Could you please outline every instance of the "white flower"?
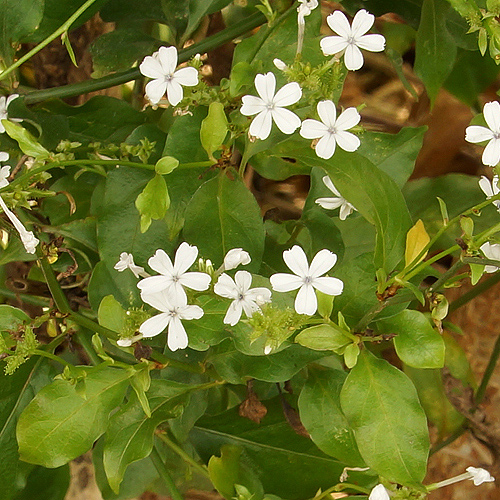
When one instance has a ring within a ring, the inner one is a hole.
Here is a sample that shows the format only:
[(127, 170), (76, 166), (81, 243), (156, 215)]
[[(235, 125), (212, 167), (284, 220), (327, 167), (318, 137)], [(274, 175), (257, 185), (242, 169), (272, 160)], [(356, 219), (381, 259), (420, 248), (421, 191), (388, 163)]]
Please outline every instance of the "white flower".
[[(491, 182), (486, 176), (481, 176), (481, 179), (479, 181), (479, 185), (481, 189), (485, 194), (488, 199), (500, 193), (500, 188), (499, 190), (498, 183), (499, 179), (498, 175), (494, 175), (494, 176)], [(500, 213), (500, 199), (492, 202), (495, 206)]]
[(500, 104), (496, 101), (485, 103), (483, 110), (484, 118), (489, 128), (481, 126), (470, 126), (466, 128), (466, 133), (465, 140), (472, 143), (480, 143), (485, 141), (489, 141), (483, 153), (482, 158), (483, 164), (494, 167), (500, 162)]
[(270, 278), (273, 289), (280, 292), (284, 292), (299, 289), (295, 302), (295, 309), (297, 313), (302, 314), (313, 315), (317, 309), (317, 299), (314, 288), (328, 295), (341, 295), (343, 288), (343, 282), (337, 278), (321, 276), (327, 272), (335, 265), (337, 258), (335, 254), (326, 249), (320, 250), (315, 256), (309, 266), (305, 253), (301, 247), (295, 245), (289, 250), (283, 252), (283, 258), (288, 267), (295, 273), (294, 275), (282, 273), (275, 274)]
[(236, 325), (240, 319), (243, 310), (247, 317), (251, 317), (253, 313), (260, 309), (261, 305), (271, 300), (271, 291), (262, 287), (250, 289), (252, 278), (251, 274), (246, 271), (237, 271), (234, 280), (225, 273), (220, 276), (214, 287), (214, 292), (219, 295), (226, 298), (233, 299), (233, 301), (229, 307), (223, 321), (232, 326)]
[(285, 85), (275, 93), (276, 79), (273, 73), (270, 72), (266, 74), (257, 74), (255, 78), (255, 87), (260, 97), (248, 95), (242, 97), (243, 104), (240, 111), (243, 115), (248, 116), (257, 115), (252, 121), (249, 131), (250, 135), (262, 139), (266, 139), (270, 133), (273, 120), (281, 131), (286, 134), (291, 134), (300, 126), (301, 122), (300, 118), (294, 113), (283, 107), (291, 105), (300, 100), (302, 91), (298, 83), (292, 82)]
[(304, 17), (309, 16), (314, 9), (318, 6), (318, 0), (299, 0), (300, 5), (299, 5), (297, 9), (298, 15), (298, 20), (299, 24), (300, 22), (304, 23), (305, 22)]
[(169, 349), (173, 351), (186, 348), (188, 344), (188, 338), (181, 320), (187, 320), (198, 319), (202, 317), (204, 313), (202, 309), (196, 305), (187, 305), (187, 301), (186, 297), (178, 297), (173, 302), (167, 291), (165, 291), (148, 295), (148, 294), (141, 293), (142, 300), (162, 312), (150, 318), (140, 325), (139, 332), (146, 338), (152, 337), (159, 334), (168, 327), (167, 342)]
[[(0, 97), (0, 133), (5, 133), (5, 128), (1, 120), (9, 119), (8, 114), (8, 108), (11, 102), (20, 96), (17, 94), (13, 94), (7, 97), (4, 96)], [(15, 122), (21, 122), (23, 119), (14, 118), (10, 118), (10, 121)], [(5, 160), (0, 160), (1, 161), (7, 161)]]
[[(500, 244), (491, 244), (487, 242), (481, 245), (480, 249), (483, 253), (487, 259), (496, 260), (500, 261)], [(491, 265), (486, 265), (484, 269), (486, 273), (493, 273), (497, 271), (498, 267)]]
[(333, 184), (329, 176), (324, 176), (323, 181), (326, 186), (332, 193), (336, 195), (335, 197), (323, 198), (319, 198), (315, 200), (322, 208), (332, 210), (340, 207), (340, 211), (339, 216), (340, 220), (344, 220), (355, 210), (355, 207), (342, 197)]
[(246, 265), (251, 262), (251, 258), (248, 252), (245, 251), (241, 248), (236, 248), (228, 251), (225, 257), (223, 267), (225, 271), (230, 270), (235, 268), (241, 265)]
[(485, 482), (494, 482), (495, 478), (491, 476), (489, 472), (482, 468), (477, 468), (470, 466), (465, 470), (470, 473), (472, 477), (469, 479), (473, 480), (475, 487)]
[(34, 254), (39, 241), (34, 235), (33, 232), (27, 230), (21, 222), (15, 215), (12, 211), (10, 211), (1, 197), (0, 198), (0, 206), (3, 210), (14, 226), (18, 232), (27, 253)]
[(278, 69), (282, 71), (285, 71), (288, 67), (282, 60), (278, 58), (274, 58), (273, 61), (274, 66)]
[(369, 495), (368, 500), (390, 500), (390, 497), (386, 489), (382, 484), (377, 484), (372, 490)]
[[(10, 175), (10, 171), (11, 167), (7, 165), (4, 166), (0, 168), (0, 188), (2, 188), (8, 185), (9, 183), (8, 178)], [(5, 152), (0, 152), (0, 162), (4, 162), (9, 160), (9, 154)]]
[(198, 84), (198, 71), (192, 67), (186, 67), (175, 71), (178, 60), (177, 48), (173, 47), (160, 47), (159, 51), (150, 56), (145, 57), (139, 67), (141, 74), (153, 79), (146, 86), (146, 95), (152, 104), (157, 104), (166, 92), (168, 101), (172, 106), (176, 106), (183, 98), (183, 91), (182, 86), (194, 86)]
[(115, 264), (114, 269), (120, 272), (124, 271), (126, 269), (130, 269), (136, 278), (143, 277), (149, 277), (149, 274), (145, 272), (144, 268), (135, 264), (134, 261), (133, 255), (126, 252), (121, 252), (119, 261)]
[(344, 53), (344, 61), (348, 70), (356, 71), (362, 67), (364, 60), (360, 49), (375, 52), (380, 52), (384, 50), (385, 42), (385, 38), (379, 34), (364, 34), (373, 26), (375, 17), (363, 9), (356, 13), (352, 22), (352, 27), (349, 23), (347, 18), (342, 12), (337, 10), (327, 17), (327, 22), (329, 26), (338, 36), (331, 36), (323, 38), (320, 42), (321, 49), (325, 55), (331, 55), (340, 53)]
[(302, 124), (300, 131), (300, 135), (307, 139), (319, 139), (315, 147), (316, 154), (321, 158), (328, 159), (333, 156), (337, 144), (344, 150), (350, 152), (357, 150), (360, 145), (360, 141), (357, 136), (346, 131), (359, 123), (361, 116), (353, 106), (343, 111), (337, 119), (335, 104), (329, 100), (318, 102), (317, 109), (321, 121), (310, 119), (306, 119)]
[(150, 295), (165, 290), (171, 295), (172, 301), (176, 302), (179, 299), (187, 300), (185, 291), (183, 287), (201, 291), (208, 289), (212, 278), (208, 274), (199, 272), (186, 272), (195, 261), (198, 254), (198, 250), (196, 246), (191, 246), (184, 241), (177, 250), (175, 257), (174, 264), (166, 253), (162, 250), (158, 249), (153, 257), (148, 260), (149, 267), (161, 274), (157, 276), (148, 277), (138, 282), (137, 286), (141, 290), (141, 294)]

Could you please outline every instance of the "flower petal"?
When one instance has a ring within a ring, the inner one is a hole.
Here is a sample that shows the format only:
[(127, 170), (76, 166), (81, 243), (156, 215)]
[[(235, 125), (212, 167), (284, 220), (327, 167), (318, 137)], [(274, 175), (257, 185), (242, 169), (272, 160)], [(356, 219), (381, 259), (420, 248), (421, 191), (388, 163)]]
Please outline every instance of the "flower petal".
[(155, 79), (147, 83), (145, 87), (145, 92), (147, 97), (152, 104), (157, 104), (161, 100), (164, 95), (167, 88), (167, 84), (164, 80), (160, 79)]
[(235, 277), (235, 283), (238, 289), (239, 293), (245, 294), (245, 292), (247, 292), (251, 285), (252, 281), (252, 275), (247, 271), (241, 270), (236, 272)]
[(167, 275), (160, 275), (158, 276), (153, 276), (145, 278), (141, 280), (137, 283), (138, 288), (145, 294), (153, 294), (158, 293), (170, 287), (172, 283), (172, 277)]
[(317, 289), (321, 292), (325, 294), (330, 295), (337, 296), (341, 294), (343, 290), (343, 282), (339, 279), (332, 277), (318, 277), (313, 280), (312, 286)]
[(241, 303), (237, 300), (233, 300), (229, 307), (223, 320), (224, 324), (228, 324), (232, 326), (236, 325), (240, 319), (243, 309)]
[(321, 158), (328, 159), (332, 157), (335, 151), (336, 145), (336, 135), (329, 132), (322, 137), (318, 142), (315, 147), (316, 154)]
[(167, 343), (168, 346), (171, 351), (175, 351), (179, 349), (185, 349), (188, 345), (188, 338), (184, 327), (182, 323), (178, 317), (172, 317), (168, 330)]
[(297, 289), (303, 285), (303, 279), (295, 275), (283, 273), (278, 273), (270, 276), (270, 281), (273, 289), (280, 292), (285, 292)]
[(182, 274), (179, 279), (179, 283), (183, 286), (194, 290), (201, 291), (207, 290), (209, 288), (211, 280), (211, 276), (205, 273), (199, 272), (190, 272)]
[(214, 291), (216, 294), (225, 298), (236, 299), (238, 295), (238, 290), (236, 285), (233, 279), (227, 274), (223, 273), (220, 276), (217, 282), (214, 287)]
[(139, 332), (145, 337), (153, 337), (161, 333), (167, 326), (170, 323), (171, 317), (168, 313), (161, 313), (150, 318), (140, 325)]
[(176, 71), (173, 76), (173, 80), (184, 86), (196, 86), (198, 83), (198, 70), (193, 67), (185, 67)]
[(271, 115), (273, 119), (280, 131), (286, 134), (292, 134), (295, 130), (301, 126), (301, 121), (299, 117), (294, 113), (286, 108), (277, 107), (271, 110)]
[(315, 202), (325, 209), (332, 210), (341, 207), (344, 203), (344, 199), (340, 197), (339, 198), (335, 198), (331, 197), (333, 198), (319, 198), (315, 200)]
[(351, 32), (352, 36), (356, 39), (356, 44), (358, 38), (365, 34), (373, 26), (375, 19), (375, 15), (371, 14), (364, 9), (360, 9), (356, 14), (353, 19), (351, 27)]
[(269, 110), (265, 109), (265, 110), (256, 115), (249, 127), (249, 134), (262, 140), (266, 139), (269, 135), (271, 130), (272, 124), (272, 115)]
[(302, 284), (304, 285), (300, 288), (295, 300), (295, 309), (298, 314), (305, 314), (311, 316), (316, 312), (317, 308), (317, 298), (313, 287), (309, 284)]
[(182, 242), (178, 248), (176, 252), (175, 257), (173, 268), (173, 272), (179, 275), (184, 273), (192, 266), (196, 259), (198, 255), (198, 247), (190, 245), (186, 242)]
[(283, 252), (283, 258), (286, 264), (293, 273), (302, 278), (309, 276), (309, 267), (306, 255), (303, 249), (299, 245), (294, 245), (292, 248)]
[(338, 191), (334, 185), (331, 179), (328, 175), (325, 175), (322, 179), (324, 184), (332, 193), (339, 197), (341, 197), (340, 193)]
[(344, 220), (353, 212), (354, 208), (350, 203), (344, 201), (340, 208), (339, 217), (340, 220)]
[(139, 66), (139, 69), (142, 75), (150, 78), (163, 80), (165, 75), (162, 67), (158, 59), (154, 57), (150, 56), (146, 56), (143, 60)]
[(356, 108), (350, 107), (343, 111), (339, 116), (335, 123), (336, 130), (347, 130), (355, 126), (360, 122), (361, 118), (359, 113)]
[(174, 272), (174, 268), (172, 264), (171, 260), (164, 250), (158, 249), (152, 257), (148, 261), (149, 266), (155, 271), (159, 273), (164, 275), (171, 276)]
[(486, 122), (489, 128), (495, 133), (500, 133), (500, 105), (497, 101), (493, 101), (485, 104), (483, 110), (483, 115)]
[(160, 47), (158, 54), (158, 59), (163, 69), (163, 75), (172, 75), (176, 69), (178, 58), (177, 49), (173, 46), (168, 47)]
[(175, 80), (171, 80), (171, 81), (166, 83), (167, 98), (169, 102), (172, 106), (175, 106), (181, 102), (183, 98), (183, 90), (181, 85)]
[(255, 78), (255, 86), (259, 96), (263, 99), (266, 104), (270, 104), (273, 100), (275, 92), (276, 82), (276, 78), (272, 72), (269, 72), (265, 74), (257, 74)]
[(370, 35), (365, 35), (358, 38), (357, 37), (355, 42), (358, 47), (365, 50), (373, 52), (382, 52), (385, 47), (385, 36), (378, 34), (368, 34)]
[(479, 181), (479, 185), (484, 194), (489, 198), (493, 196), (494, 195), (492, 187), (492, 184), (489, 179), (485, 176), (481, 176), (480, 180)]
[(465, 140), (471, 143), (480, 143), (485, 141), (490, 140), (494, 137), (494, 133), (488, 128), (481, 126), (468, 126), (466, 130)]
[(330, 14), (327, 18), (327, 23), (332, 30), (333, 31), (342, 37), (346, 39), (350, 37), (352, 33), (351, 27), (347, 18), (343, 12), (337, 10)]
[(338, 36), (329, 36), (321, 39), (320, 44), (321, 49), (324, 55), (332, 55), (337, 54), (345, 50), (348, 45), (348, 43), (346, 39), (342, 37)]
[(259, 97), (248, 95), (242, 97), (242, 105), (240, 109), (241, 114), (247, 116), (251, 116), (266, 110), (266, 106), (263, 100)]
[(322, 249), (316, 254), (311, 263), (309, 271), (309, 276), (313, 279), (323, 275), (327, 272), (334, 266), (337, 261), (337, 255), (334, 253), (326, 249)]
[(178, 308), (178, 318), (187, 320), (200, 319), (204, 315), (204, 311), (200, 306), (194, 305), (186, 305)]
[(377, 484), (371, 491), (368, 500), (390, 500), (390, 497), (386, 489), (382, 484)]
[(308, 139), (314, 139), (319, 138), (328, 133), (328, 127), (323, 123), (317, 120), (307, 119), (302, 122), (301, 128), (299, 132), (302, 137)]
[(262, 287), (259, 287), (248, 290), (247, 294), (246, 294), (249, 298), (257, 303), (258, 306), (271, 301), (271, 292), (269, 289)]
[(336, 108), (334, 103), (330, 100), (325, 100), (319, 102), (317, 106), (317, 111), (320, 118), (327, 128), (336, 127)]
[(495, 138), (490, 140), (483, 152), (482, 159), (483, 164), (494, 167), (500, 162), (500, 139)]
[(349, 70), (354, 71), (360, 69), (363, 65), (364, 60), (362, 54), (360, 50), (357, 46), (353, 44), (349, 44), (346, 49), (344, 56), (345, 67)]
[(354, 152), (359, 148), (360, 144), (360, 140), (355, 134), (342, 130), (343, 131), (338, 131), (335, 135), (336, 140), (339, 147), (348, 152)]
[(291, 105), (299, 101), (302, 95), (302, 90), (300, 86), (297, 82), (290, 82), (282, 87), (275, 95), (273, 101), (276, 106), (282, 107)]

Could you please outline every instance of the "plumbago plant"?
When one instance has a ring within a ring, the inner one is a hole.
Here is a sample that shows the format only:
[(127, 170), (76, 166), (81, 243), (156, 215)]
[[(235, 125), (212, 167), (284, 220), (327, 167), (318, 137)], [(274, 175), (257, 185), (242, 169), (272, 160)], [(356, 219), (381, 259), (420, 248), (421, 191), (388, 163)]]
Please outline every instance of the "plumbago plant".
[[(470, 422), (449, 403), (440, 374), (443, 368), (475, 394), (468, 418), (481, 402), (500, 351), (497, 344), (484, 377), (477, 387), (463, 352), (450, 334), (446, 315), (498, 281), (497, 273), (449, 305), (442, 290), (466, 281), (476, 285), (484, 273), (495, 273), (500, 266), (498, 165), (500, 160), (500, 104), (490, 101), (466, 131), (467, 142), (484, 144), (483, 163), (492, 167), (493, 180), (455, 175), (409, 182), (425, 129), (405, 127), (394, 135), (369, 130), (356, 108), (341, 109), (339, 102), (347, 72), (361, 70), (368, 52), (382, 52), (413, 93), (401, 70), (402, 54), (414, 43), (416, 69), (433, 103), (441, 86), (476, 107), (479, 91), (496, 78), (500, 51), (499, 1), (435, 0), (388, 2), (346, 0), (326, 18), (332, 34), (320, 36), (321, 15), (317, 0), (262, 2), (144, 0), (139, 8), (133, 0), (15, 0), (2, 5), (2, 83), (5, 96), (0, 98), (0, 203), (3, 213), (0, 261), (7, 276), (15, 269), (5, 265), (23, 260), (28, 281), (11, 274), (10, 283), (29, 283), (26, 289), (1, 288), (0, 454), (1, 499), (63, 498), (69, 482), (68, 462), (92, 448), (97, 481), (105, 499), (127, 499), (150, 489), (180, 499), (187, 488), (215, 489), (226, 499), (327, 498), (424, 499), (429, 491), (465, 479), (477, 485), (495, 480), (485, 469), (471, 466), (459, 476), (433, 484), (424, 483), (430, 448), (428, 420), (437, 428), (435, 451), (465, 432)], [(95, 40), (91, 48), (96, 79), (45, 90), (30, 90), (22, 70), (25, 62), (59, 35), (74, 60), (68, 34), (97, 12), (117, 28)], [(299, 220), (264, 218), (247, 182), (250, 167), (263, 177), (278, 181), (300, 173), (309, 176), (311, 186)], [(201, 54), (238, 38), (229, 78), (212, 88), (200, 78)], [(59, 99), (134, 81), (133, 93), (122, 100), (100, 96), (74, 108)], [(222, 9), (227, 29), (188, 45), (203, 18)], [(449, 255), (454, 263), (444, 273), (431, 265)], [(400, 15), (400, 23), (374, 19), (388, 11)], [(35, 44), (29, 52), (16, 51), (23, 41)]]

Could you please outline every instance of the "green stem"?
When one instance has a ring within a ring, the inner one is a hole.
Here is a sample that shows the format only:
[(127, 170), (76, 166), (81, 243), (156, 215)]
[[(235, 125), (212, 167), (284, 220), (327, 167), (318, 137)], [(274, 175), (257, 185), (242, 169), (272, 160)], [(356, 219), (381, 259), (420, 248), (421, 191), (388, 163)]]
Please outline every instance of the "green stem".
[(167, 487), (171, 496), (172, 500), (184, 500), (181, 494), (177, 488), (164, 463), (155, 445), (150, 455), (150, 457), (161, 478)]
[(116, 332), (100, 325), (96, 322), (88, 318), (77, 312), (70, 311), (72, 312), (69, 315), (70, 319), (75, 322), (75, 323), (96, 333), (99, 333), (103, 335), (108, 338), (115, 340), (119, 338), (119, 334)]
[(461, 436), (467, 429), (467, 422), (464, 422), (458, 429), (447, 438), (433, 446), (430, 451), (430, 455), (432, 455), (439, 451), (453, 442)]
[(449, 307), (449, 313), (451, 313), (464, 305), (493, 286), (497, 284), (500, 280), (500, 272), (496, 273), (486, 280), (480, 283), (470, 290), (451, 303)]
[(5, 288), (0, 288), (0, 297), (3, 297), (7, 299), (15, 300), (19, 300), (26, 304), (29, 304), (41, 307), (48, 307), (50, 304), (50, 299), (43, 297), (34, 296), (26, 294), (14, 292)]
[(46, 257), (43, 256), (39, 245), (37, 248), (37, 254), (41, 268), (50, 292), (57, 308), (62, 314), (68, 314), (72, 312), (66, 297), (58, 282)]
[(45, 47), (56, 38), (68, 31), (72, 24), (97, 0), (87, 0), (72, 16), (55, 31), (44, 40), (10, 66), (0, 74), (0, 80), (4, 79), (17, 68)]
[[(141, 77), (141, 75), (138, 68), (133, 68), (126, 71), (109, 75), (101, 78), (58, 87), (57, 88), (38, 90), (29, 92), (24, 98), (26, 104), (32, 104), (46, 100), (50, 98), (67, 98), (123, 84)], [(258, 12), (231, 26), (209, 37), (198, 43), (179, 51), (179, 64), (187, 61), (198, 53), (203, 53), (208, 52), (219, 46), (231, 41), (266, 22), (266, 18), (262, 13)]]
[[(102, 361), (97, 354), (93, 347), (91, 342), (88, 337), (87, 332), (80, 330), (76, 335), (78, 341), (90, 360), (90, 363), (95, 366), (101, 363)], [(82, 328), (85, 330), (85, 327)]]
[(487, 386), (491, 378), (500, 355), (500, 335), (496, 341), (487, 366), (484, 373), (480, 384), (475, 396), (475, 404), (476, 406), (480, 404), (484, 398)]
[(446, 283), (449, 278), (453, 276), (458, 269), (464, 265), (462, 261), (461, 260), (457, 260), (447, 271), (442, 274), (438, 280), (429, 287), (429, 291), (432, 292), (439, 289), (444, 283)]
[(39, 349), (35, 349), (32, 353), (32, 354), (41, 356), (50, 359), (59, 363), (65, 366), (70, 366), (71, 364), (66, 361), (58, 356), (52, 353)]

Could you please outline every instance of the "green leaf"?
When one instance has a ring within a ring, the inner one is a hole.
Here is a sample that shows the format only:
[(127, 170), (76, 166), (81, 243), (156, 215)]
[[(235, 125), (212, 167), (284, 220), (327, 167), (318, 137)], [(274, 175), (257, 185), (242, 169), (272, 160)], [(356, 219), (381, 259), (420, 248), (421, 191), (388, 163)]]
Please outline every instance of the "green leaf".
[(34, 157), (37, 159), (45, 159), (49, 157), (49, 153), (34, 137), (30, 132), (20, 125), (6, 120), (1, 120), (6, 132), (10, 137), (18, 142), (20, 148), (26, 155)]
[(360, 352), (360, 348), (359, 345), (355, 343), (350, 343), (345, 349), (343, 354), (344, 356), (344, 362), (347, 368), (352, 369), (357, 363)]
[(234, 485), (239, 483), (238, 481), (240, 469), (240, 457), (243, 449), (234, 445), (225, 445), (221, 447), (221, 457), (212, 456), (208, 463), (208, 470), (210, 475), (210, 479), (217, 490), (223, 497), (229, 500), (233, 497), (235, 492)]
[(258, 271), (263, 253), (265, 232), (259, 207), (254, 197), (237, 175), (232, 172), (223, 172), (215, 178), (206, 182), (197, 190), (186, 209), (185, 214), (185, 224), (183, 233), (186, 241), (197, 246), (200, 250), (200, 255), (211, 260), (215, 263), (222, 263), (225, 254), (232, 248), (242, 248), (252, 256), (252, 262), (246, 267), (250, 271)]
[(25, 323), (31, 319), (23, 310), (7, 305), (3, 304), (0, 307), (0, 331), (16, 331), (19, 326)]
[(223, 104), (218, 102), (212, 102), (209, 107), (209, 111), (207, 117), (202, 122), (200, 132), (200, 138), (202, 145), (209, 157), (215, 161), (213, 154), (215, 151), (219, 150), (228, 132), (228, 123)]
[(424, 0), (421, 17), (416, 39), (415, 72), (423, 82), (432, 103), (434, 102), (441, 87), (453, 69), (457, 52), (457, 48), (454, 39), (449, 33), (446, 21), (447, 15), (451, 8), (450, 4), (445, 0)]
[(322, 324), (306, 328), (295, 337), (295, 341), (301, 345), (310, 349), (317, 350), (331, 350), (337, 353), (340, 351), (353, 341), (345, 335), (341, 328), (326, 324)]
[(165, 175), (170, 174), (179, 165), (179, 161), (175, 158), (170, 156), (163, 156), (155, 165), (155, 170), (158, 174)]
[(170, 200), (168, 192), (167, 185), (163, 176), (159, 174), (156, 174), (147, 184), (143, 191), (138, 196), (135, 202), (135, 205), (141, 215), (141, 222), (140, 224), (142, 233), (146, 232), (150, 226), (153, 219), (158, 220), (163, 219), (170, 204)]
[(125, 471), (129, 464), (149, 456), (153, 447), (154, 431), (159, 424), (180, 414), (184, 405), (187, 401), (187, 393), (195, 387), (171, 381), (155, 379), (151, 381), (151, 385), (147, 395), (148, 400), (151, 411), (151, 419), (146, 416), (134, 392), (131, 396), (128, 403), (110, 418), (108, 428), (106, 432), (103, 459), (104, 466), (109, 483), (112, 489), (117, 493)]
[(354, 432), (359, 451), (368, 466), (378, 474), (393, 482), (422, 489), (421, 483), (425, 476), (429, 449), (429, 439), (425, 414), (419, 402), (415, 388), (406, 375), (385, 361), (377, 358), (365, 349), (360, 355), (357, 363), (348, 376), (341, 392), (341, 408)]
[(126, 311), (122, 308), (121, 304), (115, 299), (113, 295), (106, 295), (99, 304), (98, 313), (98, 320), (100, 325), (119, 333), (124, 332), (127, 319)]
[(22, 460), (47, 467), (58, 467), (87, 451), (106, 429), (110, 412), (122, 401), (130, 373), (124, 370), (101, 366), (86, 369), (84, 397), (74, 384), (66, 380), (57, 380), (42, 389), (25, 409), (19, 419), (17, 427), (17, 438), (19, 445), (19, 452)]
[(363, 466), (364, 462), (358, 451), (353, 432), (341, 410), (340, 401), (340, 392), (346, 378), (345, 372), (339, 370), (323, 369), (312, 369), (308, 369), (308, 377), (299, 397), (299, 411), (302, 423), (311, 436), (314, 443), (324, 452), (350, 466)]
[[(27, 482), (22, 491), (16, 496), (14, 500), (31, 500), (35, 498), (38, 500), (64, 500), (70, 484), (70, 470), (68, 465), (63, 466), (55, 469), (49, 469), (38, 466), (34, 467), (27, 478)], [(6, 498), (2, 497), (3, 500)]]

